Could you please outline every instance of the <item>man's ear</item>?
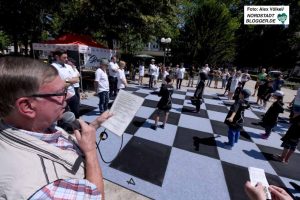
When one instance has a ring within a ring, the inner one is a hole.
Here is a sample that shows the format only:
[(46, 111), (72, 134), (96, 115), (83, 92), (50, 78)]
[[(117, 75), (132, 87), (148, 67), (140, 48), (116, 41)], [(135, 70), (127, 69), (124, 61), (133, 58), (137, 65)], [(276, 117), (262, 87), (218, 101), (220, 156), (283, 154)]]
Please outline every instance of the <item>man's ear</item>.
[(25, 115), (30, 118), (34, 118), (36, 114), (35, 106), (35, 102), (31, 99), (27, 97), (22, 97), (18, 99), (17, 99), (15, 103), (16, 108), (19, 112), (20, 114)]

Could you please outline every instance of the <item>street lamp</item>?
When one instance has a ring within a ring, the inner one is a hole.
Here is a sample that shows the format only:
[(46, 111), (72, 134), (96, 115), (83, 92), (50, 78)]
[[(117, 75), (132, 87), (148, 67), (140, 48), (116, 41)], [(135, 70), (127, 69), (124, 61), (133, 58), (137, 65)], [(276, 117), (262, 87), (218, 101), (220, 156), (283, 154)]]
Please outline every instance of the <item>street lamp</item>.
[(165, 65), (165, 60), (166, 54), (166, 50), (165, 45), (167, 47), (168, 44), (171, 43), (171, 38), (161, 38), (161, 43), (163, 44), (164, 52), (164, 67)]

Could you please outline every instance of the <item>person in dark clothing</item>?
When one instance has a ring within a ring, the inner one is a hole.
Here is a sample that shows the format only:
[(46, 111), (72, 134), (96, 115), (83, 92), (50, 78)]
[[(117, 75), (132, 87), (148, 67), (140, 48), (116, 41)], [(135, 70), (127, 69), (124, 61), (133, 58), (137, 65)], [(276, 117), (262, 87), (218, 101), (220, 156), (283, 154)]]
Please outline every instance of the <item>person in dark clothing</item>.
[(174, 88), (172, 88), (174, 87), (170, 84), (171, 80), (168, 74), (165, 79), (165, 80), (167, 84), (162, 85), (158, 94), (158, 96), (161, 96), (161, 98), (158, 103), (157, 106), (155, 117), (155, 124), (150, 127), (155, 130), (156, 130), (158, 125), (159, 117), (162, 112), (164, 112), (164, 119), (163, 124), (160, 126), (163, 130), (168, 119), (169, 111), (171, 109), (172, 105), (172, 96)]
[(212, 70), (211, 69), (208, 73), (208, 81), (206, 86), (210, 87), (214, 74), (214, 71)]
[(249, 97), (251, 94), (250, 90), (246, 89), (244, 89), (240, 92), (239, 96), (239, 100), (232, 105), (229, 112), (225, 119), (224, 123), (228, 125), (228, 140), (225, 144), (228, 149), (231, 149), (234, 145), (234, 143), (237, 143), (240, 135), (240, 130), (242, 130), (244, 121), (244, 112), (246, 108), (247, 110), (250, 106), (248, 102), (249, 101)]
[(273, 89), (274, 91), (279, 90), (281, 90), (281, 88), (284, 84), (283, 76), (281, 73), (274, 81), (273, 85)]
[(288, 163), (289, 159), (296, 149), (297, 146), (299, 142), (300, 136), (300, 130), (299, 132), (300, 126), (300, 117), (299, 113), (298, 115), (291, 119), (291, 123), (292, 123), (290, 127), (286, 133), (281, 139), (283, 142), (280, 146), (284, 148), (281, 154), (282, 155), (276, 155), (275, 157), (280, 161), (284, 163)]
[(275, 91), (272, 95), (276, 100), (270, 107), (262, 119), (262, 125), (265, 129), (265, 133), (261, 135), (262, 139), (267, 139), (270, 135), (272, 130), (277, 124), (279, 113), (283, 113), (284, 111), (283, 104), (284, 106), (283, 99), (284, 93), (280, 91)]
[(265, 110), (267, 102), (271, 96), (271, 95), (274, 90), (273, 89), (273, 81), (266, 81), (265, 83), (258, 88), (257, 100), (257, 104), (259, 103), (263, 103), (263, 107)]
[(196, 107), (196, 111), (195, 109), (193, 112), (198, 113), (200, 110), (201, 103), (203, 102), (202, 97), (204, 91), (205, 85), (205, 80), (207, 80), (207, 76), (206, 73), (202, 72), (198, 75), (200, 75), (200, 82), (199, 82), (195, 91), (194, 95), (191, 100), (193, 105), (197, 106)]
[(231, 73), (227, 81), (224, 93), (223, 95), (225, 95), (227, 91), (231, 90), (230, 89), (231, 84), (232, 80), (232, 76), (233, 78), (232, 74), (233, 73)]
[(241, 81), (240, 83), (239, 81), (238, 86), (235, 90), (233, 98), (233, 99), (236, 103), (239, 99), (239, 95), (240, 93), (243, 88), (243, 85)]

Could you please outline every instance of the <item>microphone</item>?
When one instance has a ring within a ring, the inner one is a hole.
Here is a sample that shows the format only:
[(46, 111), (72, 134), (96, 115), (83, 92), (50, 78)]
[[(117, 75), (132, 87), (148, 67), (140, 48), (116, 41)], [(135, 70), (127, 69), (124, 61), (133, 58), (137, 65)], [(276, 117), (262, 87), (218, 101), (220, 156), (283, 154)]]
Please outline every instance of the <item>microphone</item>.
[(69, 134), (73, 134), (74, 132), (74, 130), (78, 130), (81, 131), (81, 127), (79, 122), (75, 117), (74, 113), (73, 113), (69, 111), (65, 112), (62, 116), (62, 119), (58, 122), (58, 126), (59, 126), (69, 133)]

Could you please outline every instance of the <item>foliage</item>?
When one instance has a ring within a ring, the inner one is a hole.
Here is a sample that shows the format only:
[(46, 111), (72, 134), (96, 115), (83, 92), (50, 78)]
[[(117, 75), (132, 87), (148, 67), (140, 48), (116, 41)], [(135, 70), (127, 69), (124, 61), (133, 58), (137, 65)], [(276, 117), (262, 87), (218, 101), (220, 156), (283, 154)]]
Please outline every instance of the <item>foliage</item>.
[(10, 43), (10, 40), (8, 36), (9, 35), (7, 35), (2, 31), (0, 31), (0, 50), (2, 50), (6, 49), (7, 45), (8, 47)]
[[(177, 52), (182, 52), (182, 47), (184, 47), (184, 54), (187, 62), (190, 61), (201, 64), (209, 63), (214, 65), (231, 62), (234, 58), (235, 52), (235, 32), (239, 26), (238, 20), (232, 16), (229, 10), (224, 3), (220, 3), (214, 0), (196, 0), (182, 3), (182, 8), (184, 11), (184, 24), (182, 24), (181, 33), (180, 38), (177, 39), (179, 46), (177, 46)], [(177, 54), (181, 57), (184, 55)], [(182, 46), (185, 44), (186, 47)]]

